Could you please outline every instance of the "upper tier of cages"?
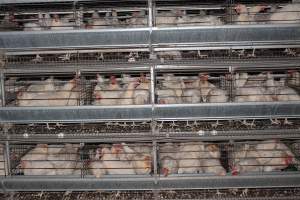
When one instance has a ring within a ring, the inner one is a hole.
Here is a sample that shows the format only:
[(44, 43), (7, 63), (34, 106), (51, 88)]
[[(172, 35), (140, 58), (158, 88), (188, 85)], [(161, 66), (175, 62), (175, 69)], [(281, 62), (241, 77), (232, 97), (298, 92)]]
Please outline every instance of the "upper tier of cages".
[(5, 89), (2, 100), (3, 106), (81, 106), (85, 105), (108, 106), (158, 104), (192, 104), (207, 103), (246, 102), (295, 102), (300, 100), (299, 92), (300, 80), (299, 70), (287, 70), (281, 69), (273, 71), (261, 71), (257, 70), (245, 72), (208, 71), (188, 70), (178, 71), (169, 69), (167, 70), (157, 70), (152, 75), (152, 81), (150, 71), (136, 72), (99, 72), (53, 75), (54, 74), (10, 75), (6, 76), (3, 88)]
[(100, 4), (95, 2), (60, 3), (45, 4), (39, 3), (27, 4), (7, 4), (0, 7), (3, 14), (0, 15), (1, 20), (0, 25), (2, 31), (18, 30), (21, 31), (61, 30), (84, 29), (119, 28), (130, 28), (145, 27), (149, 26), (149, 16), (151, 16), (152, 24), (157, 27), (180, 26), (193, 26), (214, 25), (237, 24), (263, 24), (294, 23), (298, 24), (300, 19), (299, 15), (300, 9), (299, 2), (286, 0), (287, 1), (197, 1), (191, 0), (189, 1), (154, 1), (150, 7), (146, 1), (121, 1), (105, 1)]

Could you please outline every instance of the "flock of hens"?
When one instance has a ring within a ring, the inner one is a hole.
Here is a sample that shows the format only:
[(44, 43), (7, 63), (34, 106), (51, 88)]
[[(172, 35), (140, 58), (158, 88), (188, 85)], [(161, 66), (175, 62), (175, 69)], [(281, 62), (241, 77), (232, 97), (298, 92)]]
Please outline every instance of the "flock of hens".
[[(278, 23), (299, 23), (300, 17), (300, 4), (296, 3), (292, 3), (281, 7), (263, 5), (249, 6), (238, 4), (234, 7), (236, 14), (233, 18), (233, 22), (237, 24)], [(186, 15), (184, 11), (176, 9), (172, 11), (164, 11), (157, 13), (156, 20), (156, 26), (181, 25), (179, 26), (192, 25), (221, 25), (225, 24), (226, 19), (222, 19), (223, 16), (208, 15), (204, 12), (198, 16)], [(107, 12), (105, 16), (100, 16), (98, 11), (94, 11), (91, 17), (80, 27), (91, 28), (104, 28), (120, 26), (139, 27), (147, 26), (147, 16), (144, 11), (136, 11), (132, 13), (130, 17), (125, 20), (121, 20), (117, 12), (113, 10), (112, 12)], [(25, 22), (21, 27), (26, 31), (37, 31), (50, 29), (53, 30), (70, 30), (78, 26), (74, 20), (74, 16), (70, 15), (60, 16), (56, 14), (50, 16), (50, 14), (39, 14), (39, 18), (37, 22), (33, 18), (31, 22)], [(17, 27), (21, 26), (16, 22), (14, 15), (6, 15), (2, 23), (2, 26), (13, 27)]]
[[(287, 145), (278, 140), (267, 140), (250, 144), (252, 143), (237, 143), (234, 148), (224, 148), (225, 144), (198, 142), (166, 143), (159, 144), (158, 153), (158, 171), (163, 176), (168, 176), (174, 174), (206, 174), (224, 176), (228, 174), (236, 175), (254, 172), (264, 172), (281, 171), (292, 165), (299, 165), (298, 161)], [(17, 167), (19, 174), (28, 175), (93, 175), (98, 178), (102, 178), (105, 175), (148, 175), (153, 173), (153, 149), (151, 144), (134, 144), (117, 143), (109, 145), (101, 145), (86, 150), (84, 154), (79, 152), (80, 144), (51, 145), (53, 144), (38, 144), (20, 158), (16, 154), (12, 157), (17, 160), (20, 159), (20, 163)], [(0, 174), (4, 176), (4, 159), (2, 153), (0, 159)], [(227, 156), (221, 156), (220, 146), (227, 150)], [(229, 167), (224, 167), (227, 161)]]
[[(173, 174), (192, 174), (203, 173), (223, 176), (229, 173), (234, 175), (251, 172), (266, 172), (283, 170), (290, 165), (298, 162), (294, 155), (284, 143), (277, 140), (259, 141), (255, 144), (243, 144), (227, 152), (228, 156), (229, 169), (225, 169), (221, 161), (221, 152), (218, 144), (210, 144), (202, 142), (164, 143), (160, 144), (158, 154), (159, 174), (166, 176)], [(121, 143), (108, 146), (100, 146), (89, 150), (87, 158), (81, 159), (79, 153), (80, 146), (76, 144), (66, 144), (62, 146), (43, 144), (38, 144), (25, 154), (20, 157), (20, 165), (16, 166), (23, 175), (82, 175), (82, 169), (87, 169), (89, 174), (99, 178), (105, 175), (123, 174), (132, 175), (145, 175), (153, 173), (153, 157), (151, 145), (132, 145)], [(158, 85), (156, 89), (157, 102), (161, 104), (229, 102), (229, 95), (227, 90), (210, 81), (210, 76), (205, 72), (191, 78), (181, 77), (167, 72), (158, 81)], [(107, 77), (98, 74), (93, 93), (94, 99), (92, 104), (105, 106), (114, 105), (137, 105), (150, 103), (150, 79), (143, 74), (138, 77), (132, 77), (126, 74), (119, 78), (113, 75)], [(296, 91), (286, 85), (286, 79), (276, 80), (270, 72), (255, 75), (257, 81), (250, 81), (250, 75), (246, 73), (237, 73), (231, 79), (235, 87), (234, 102), (269, 101), (299, 101), (300, 97)], [(77, 105), (80, 94), (78, 87), (78, 76), (61, 85), (56, 84), (57, 80), (51, 77), (39, 84), (32, 84), (18, 92), (16, 102), (17, 106), (58, 106)], [(263, 5), (248, 7), (239, 3), (235, 8), (237, 15), (235, 20), (236, 24), (271, 23), (294, 23), (300, 21), (300, 4), (288, 4), (280, 8), (271, 8)], [(221, 25), (225, 23), (219, 17), (207, 15), (197, 16), (189, 16), (180, 11), (158, 13), (156, 19), (157, 27), (171, 24)], [(70, 21), (68, 16), (61, 17), (57, 15), (45, 15), (39, 17), (39, 22), (28, 22), (23, 24), (24, 31), (35, 31), (49, 29), (55, 30), (74, 29), (76, 23)], [(122, 25), (115, 11), (101, 18), (96, 10), (85, 27), (90, 28), (108, 27)], [(133, 13), (132, 17), (126, 20), (126, 24), (130, 24), (134, 27), (147, 25), (147, 18), (145, 13), (141, 11)], [(1, 147), (0, 162), (0, 175), (4, 174), (4, 166), (3, 147)], [(13, 17), (7, 15), (3, 20), (9, 22), (14, 21)], [(295, 72), (291, 75), (299, 78), (299, 72)]]
[[(176, 76), (171, 73), (165, 73), (159, 78), (156, 89), (157, 103), (162, 104), (195, 103), (217, 103), (229, 101), (229, 94), (226, 88), (219, 87), (220, 76), (217, 84), (208, 79), (216, 77), (211, 77), (206, 73), (201, 73), (197, 76)], [(235, 89), (234, 94), (234, 102), (259, 102), (282, 101), (299, 101), (300, 97), (297, 91), (287, 85), (295, 85), (297, 80), (299, 80), (299, 71), (290, 72), (288, 79), (284, 77), (279, 80), (275, 80), (274, 75), (269, 72), (265, 72), (255, 75), (250, 75), (247, 73), (236, 73), (231, 83), (233, 84)], [(123, 74), (121, 78), (112, 75), (107, 78), (105, 76), (97, 74), (97, 80), (93, 80), (98, 83), (94, 86), (93, 99), (93, 105), (109, 106), (114, 105), (138, 105), (150, 103), (150, 91), (151, 84), (148, 78), (143, 73), (138, 77), (133, 77), (127, 74)], [(56, 85), (60, 81), (50, 77), (44, 81), (29, 85), (27, 88), (18, 92), (16, 101), (18, 106), (77, 106), (81, 93), (78, 82), (78, 77), (68, 81), (62, 85)], [(226, 79), (226, 75), (222, 78)], [(228, 81), (231, 79), (227, 77)]]

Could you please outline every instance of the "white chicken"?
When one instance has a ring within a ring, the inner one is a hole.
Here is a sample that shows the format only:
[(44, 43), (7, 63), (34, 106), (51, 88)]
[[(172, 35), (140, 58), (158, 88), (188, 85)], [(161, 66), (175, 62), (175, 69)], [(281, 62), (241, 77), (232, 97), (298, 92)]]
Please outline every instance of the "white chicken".
[(294, 160), (294, 156), (293, 154), (286, 145), (278, 141), (274, 140), (267, 140), (257, 144), (255, 148), (259, 156), (257, 160), (260, 164), (260, 165), (264, 167), (264, 171), (267, 172), (279, 170), (284, 169), (288, 167), (288, 165), (292, 164)]
[(194, 26), (201, 25), (199, 26), (208, 25), (222, 25), (223, 23), (220, 19), (219, 17), (210, 15), (191, 16), (186, 15), (182, 12), (178, 11), (180, 12), (178, 12), (180, 16), (176, 19), (176, 24), (179, 26)]
[(268, 172), (281, 170), (287, 168), (291, 164), (295, 163), (295, 157), (294, 155), (285, 144), (279, 141), (273, 140), (268, 140), (257, 143), (259, 144), (253, 145), (245, 144), (235, 151), (232, 155), (234, 162), (232, 169), (232, 175), (236, 175), (240, 173), (257, 172)]
[[(20, 106), (60, 106), (73, 105), (71, 106), (77, 105), (77, 101), (79, 96), (79, 92), (77, 91), (73, 91), (73, 90), (76, 86), (76, 79), (72, 79), (63, 85), (64, 86), (57, 87), (55, 91), (41, 92), (36, 93), (26, 92), (19, 92), (19, 93), (17, 97), (17, 105)], [(46, 86), (47, 87), (51, 87), (52, 83), (47, 83), (50, 85)]]
[(284, 83), (284, 81), (279, 81), (283, 83), (276, 83), (271, 73), (267, 73), (267, 78), (266, 85), (269, 95), (272, 95), (273, 100), (282, 101), (300, 101), (300, 96), (297, 92), (297, 91), (287, 86), (285, 86)]
[(178, 171), (178, 166), (176, 158), (176, 151), (177, 153), (176, 145), (173, 143), (166, 143), (161, 146), (160, 147), (160, 155), (159, 153), (160, 159), (160, 171), (164, 176), (168, 176), (170, 174), (176, 174)]
[(270, 22), (273, 23), (298, 23), (299, 25), (300, 19), (300, 4), (298, 3), (294, 3), (296, 4), (288, 4), (284, 6), (280, 9), (272, 14), (270, 17)]
[[(216, 89), (216, 86), (208, 81), (208, 74), (204, 73), (200, 73), (199, 76), (200, 81), (197, 83), (199, 83), (199, 87), (198, 85), (200, 91), (201, 97), (202, 102), (209, 102), (209, 93), (212, 89)], [(217, 93), (217, 92), (218, 91), (214, 92)], [(212, 98), (214, 98), (213, 96)]]
[(132, 27), (145, 27), (143, 26), (147, 25), (147, 18), (144, 10), (142, 11), (137, 12), (133, 12), (132, 17), (126, 20), (126, 24), (127, 24)]
[(121, 175), (119, 174), (128, 175), (132, 175), (136, 174), (134, 167), (132, 163), (126, 160), (120, 160), (120, 158), (118, 156), (119, 150), (115, 147), (113, 145), (111, 149), (105, 148), (102, 149), (102, 157), (101, 159), (103, 163), (102, 163), (105, 169), (107, 174), (114, 175), (116, 174)]
[(151, 84), (150, 83), (142, 73), (139, 79), (139, 85), (135, 88), (134, 95), (134, 104), (138, 105), (147, 104), (151, 101), (149, 101), (150, 93), (150, 88)]
[(182, 101), (185, 103), (200, 103), (201, 101), (201, 93), (199, 89), (199, 79), (195, 79), (197, 80), (185, 80), (184, 83), (184, 87), (182, 97)]
[(186, 103), (200, 103), (201, 101), (201, 93), (199, 89), (193, 88), (187, 88), (189, 89), (184, 89), (183, 92), (183, 102)]
[(97, 77), (98, 83), (96, 87), (95, 86), (94, 94), (96, 98), (94, 102), (94, 105), (117, 105), (120, 97), (122, 93), (122, 89), (118, 83), (115, 76), (110, 76), (110, 82), (108, 85), (104, 85), (104, 81), (102, 77), (100, 76)]
[(258, 23), (255, 19), (256, 15), (258, 15), (258, 13), (262, 11), (267, 7), (260, 5), (254, 6), (247, 8), (247, 6), (242, 4), (237, 4), (235, 8), (235, 9), (238, 14), (237, 19), (234, 20), (236, 24), (253, 24)]
[(208, 96), (207, 98), (208, 102), (214, 103), (218, 103), (227, 102), (228, 100), (228, 95), (226, 91), (218, 88), (214, 88), (209, 91)]
[(135, 99), (134, 94), (135, 96), (136, 87), (138, 86), (138, 82), (135, 80), (130, 81), (127, 85), (125, 89), (124, 87), (125, 90), (120, 94), (120, 98), (118, 102), (117, 101), (118, 105), (133, 105)]
[(101, 18), (98, 12), (99, 11), (94, 11), (92, 15), (92, 20), (90, 21), (92, 21), (91, 25), (93, 29), (106, 28), (110, 26), (109, 20), (110, 16), (110, 13), (108, 12), (107, 11), (104, 18)]
[(152, 162), (151, 159), (151, 155), (150, 153), (142, 152), (137, 152), (135, 151), (125, 143), (120, 144), (122, 145), (116, 145), (114, 146), (117, 150), (119, 154), (120, 160), (124, 161), (128, 161), (133, 167), (134, 170), (136, 174), (140, 175), (143, 174), (150, 174), (151, 170), (151, 166)]
[(271, 94), (270, 96), (270, 91), (266, 90), (266, 88), (259, 86), (254, 87), (252, 86), (248, 86), (246, 85), (248, 78), (248, 74), (246, 73), (242, 73), (238, 74), (238, 72), (235, 76), (235, 88), (236, 86), (235, 101), (238, 102), (266, 102), (273, 101), (273, 98)]
[(156, 26), (163, 27), (172, 26), (176, 25), (177, 18), (178, 12), (177, 10), (174, 10), (170, 11), (166, 11), (159, 13), (157, 13), (156, 18)]
[(63, 18), (59, 18), (59, 15), (55, 14), (53, 17), (53, 18), (50, 25), (51, 26), (51, 30), (73, 30), (75, 25), (75, 23), (73, 23), (69, 22), (69, 18), (74, 16), (71, 16), (73, 15), (62, 17)]
[(21, 168), (25, 176), (26, 175), (56, 175), (56, 170), (51, 161), (48, 161), (48, 145), (46, 144), (37, 144), (35, 148), (31, 150), (25, 155), (21, 158)]
[(31, 84), (26, 90), (28, 92), (44, 92), (55, 91), (55, 86), (54, 82), (57, 81), (52, 77), (51, 77), (47, 79), (43, 82), (39, 82), (35, 84)]
[(48, 160), (51, 160), (53, 165), (56, 169), (56, 175), (71, 175), (75, 173), (78, 157), (78, 145), (72, 144), (65, 144), (63, 148), (62, 148), (56, 153), (51, 154), (48, 150), (48, 154), (49, 152)]
[(220, 159), (220, 150), (218, 146), (214, 144), (207, 144), (209, 145), (205, 145), (205, 151), (201, 153), (202, 158), (200, 162), (201, 162), (201, 166), (203, 173), (207, 173), (217, 175), (222, 176), (226, 175), (226, 171), (221, 164)]
[(205, 147), (203, 142), (197, 142), (191, 143), (193, 142), (189, 142), (187, 143), (181, 143), (179, 149), (179, 150), (176, 156), (178, 160), (178, 174), (193, 173), (202, 173), (201, 164), (200, 157), (201, 159), (201, 152), (204, 152)]
[(164, 77), (164, 81), (162, 82), (162, 86), (167, 88), (174, 89), (177, 97), (181, 97), (182, 95), (182, 90), (185, 86), (183, 80), (179, 77), (175, 77), (175, 75), (173, 74), (164, 74), (163, 77)]
[[(99, 148), (96, 149), (96, 154), (94, 158), (89, 164), (89, 169), (93, 175), (95, 175), (96, 178), (100, 178), (104, 175), (106, 174), (106, 170), (104, 164), (103, 166), (103, 162), (101, 158), (102, 154), (102, 151), (103, 149), (99, 147)], [(110, 150), (108, 149), (109, 150), (104, 150), (104, 152), (108, 152)]]
[(38, 21), (28, 22), (24, 23), (23, 26), (23, 30), (26, 31), (39, 31), (43, 30), (42, 26), (41, 25), (42, 23), (41, 22), (42, 18), (40, 13), (39, 15), (39, 19)]
[(231, 166), (232, 170), (232, 174), (235, 175), (247, 173), (252, 172), (262, 172), (263, 170), (263, 165), (262, 167), (257, 159), (259, 156), (257, 152), (254, 147), (252, 147), (248, 144), (244, 144), (230, 155), (233, 162), (233, 166)]

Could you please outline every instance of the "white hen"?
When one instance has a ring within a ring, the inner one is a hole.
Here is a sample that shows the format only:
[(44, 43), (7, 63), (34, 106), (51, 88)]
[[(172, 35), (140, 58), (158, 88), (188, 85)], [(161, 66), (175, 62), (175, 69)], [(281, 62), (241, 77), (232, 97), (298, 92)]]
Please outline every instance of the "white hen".
[(178, 160), (178, 174), (191, 173), (197, 173), (202, 172), (201, 165), (200, 156), (201, 158), (201, 152), (205, 152), (204, 151), (205, 148), (203, 143), (199, 142), (193, 142), (195, 143), (189, 142), (191, 143), (181, 143), (179, 150), (176, 156)]
[(283, 7), (271, 15), (270, 18), (271, 23), (298, 23), (299, 25), (300, 19), (300, 4), (294, 3), (296, 4), (288, 4)]
[(110, 82), (108, 85), (104, 85), (102, 77), (98, 76), (97, 81), (98, 79), (98, 83), (96, 87), (95, 86), (94, 94), (96, 97), (95, 102), (94, 100), (94, 105), (117, 105), (121, 94), (122, 94), (122, 89), (118, 83), (115, 76), (110, 76)]

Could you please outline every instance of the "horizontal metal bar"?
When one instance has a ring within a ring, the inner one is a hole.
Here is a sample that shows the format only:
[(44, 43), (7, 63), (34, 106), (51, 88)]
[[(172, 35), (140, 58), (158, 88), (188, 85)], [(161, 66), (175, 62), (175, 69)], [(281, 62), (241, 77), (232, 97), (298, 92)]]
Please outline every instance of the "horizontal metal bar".
[(181, 47), (188, 46), (196, 44), (192, 46), (198, 46), (210, 48), (213, 47), (233, 47), (246, 46), (267, 45), (271, 45), (300, 44), (300, 25), (278, 25), (280, 26), (268, 25), (264, 26), (260, 25), (251, 25), (247, 26), (239, 25), (229, 25), (227, 26), (216, 26), (196, 27), (174, 28), (157, 28), (152, 32), (153, 38), (152, 44), (153, 42), (154, 47), (166, 47), (170, 46)]
[[(72, 2), (70, 3), (75, 2), (95, 2), (95, 0), (0, 0), (0, 4), (24, 4), (41, 3), (57, 3)], [(145, 0), (141, 0), (139, 1), (143, 1)]]
[(4, 32), (0, 33), (0, 47), (9, 51), (15, 51), (30, 50), (35, 51), (39, 49), (47, 50), (52, 49), (80, 49), (103, 48), (143, 48), (149, 45), (150, 32), (153, 46), (155, 51), (163, 50), (191, 48), (198, 49), (210, 49), (215, 48), (219, 49), (238, 48), (245, 48), (243, 47), (253, 48), (258, 47), (264, 49), (266, 45), (270, 47), (274, 46), (278, 47), (288, 45), (295, 47), (300, 47), (300, 25), (283, 25), (237, 25), (215, 26), (192, 27), (160, 28), (155, 27), (151, 29), (147, 28), (120, 29), (92, 30), (75, 30), (53, 31), (12, 32)]
[(254, 119), (287, 118), (300, 118), (300, 102), (253, 102), (251, 103), (219, 103), (197, 104), (181, 104), (155, 105), (153, 115), (152, 117), (151, 105), (133, 106), (87, 106), (53, 107), (5, 107), (0, 109), (0, 122), (22, 123), (57, 122), (91, 122), (115, 120), (122, 121), (129, 121), (134, 120), (138, 121), (155, 119), (164, 121), (181, 120), (212, 120), (223, 119), (227, 120), (234, 119)]
[(15, 134), (0, 135), (0, 140), (3, 141), (26, 143), (42, 143), (46, 141), (49, 143), (92, 143), (99, 142), (103, 143), (108, 142), (108, 143), (115, 142), (150, 142), (154, 139), (159, 142), (173, 142), (177, 140), (181, 142), (186, 141), (196, 140), (207, 141), (219, 141), (238, 140), (265, 139), (263, 140), (272, 139), (295, 139), (300, 138), (300, 129), (269, 129), (267, 130), (243, 130), (221, 131), (214, 131), (216, 130), (208, 131), (188, 132), (159, 132), (158, 134), (154, 134), (150, 132), (130, 133), (112, 133), (98, 134), (94, 133), (74, 134), (64, 134), (62, 138), (63, 131), (55, 134), (51, 133), (47, 134), (41, 134), (31, 133), (27, 131), (23, 133), (24, 132), (19, 132)]
[(239, 188), (261, 188), (284, 187), (300, 187), (300, 175), (298, 174), (288, 173), (284, 175), (262, 175), (240, 176), (199, 176), (181, 177), (177, 176), (163, 177), (158, 177), (156, 185), (153, 177), (144, 177), (140, 178), (136, 177), (132, 178), (128, 177), (120, 178), (104, 178), (100, 179), (92, 178), (68, 178), (42, 177), (38, 178), (26, 177), (22, 177), (0, 178), (1, 182), (0, 189), (3, 191), (60, 191), (70, 190), (75, 191), (110, 190), (147, 190), (192, 189), (204, 189)]
[(146, 121), (151, 120), (151, 105), (144, 105), (142, 106), (113, 106), (109, 107), (95, 106), (69, 107), (8, 107), (0, 109), (0, 121), (5, 122), (25, 123), (42, 122), (90, 122), (118, 120), (127, 120)]
[(213, 59), (190, 61), (182, 61), (178, 62), (174, 61), (163, 61), (166, 63), (162, 64), (157, 60), (151, 60), (137, 61), (133, 63), (123, 62), (111, 64), (109, 62), (83, 61), (65, 63), (61, 62), (55, 63), (47, 63), (38, 65), (35, 63), (23, 63), (19, 64), (15, 63), (8, 63), (6, 68), (2, 70), (6, 74), (14, 74), (37, 73), (64, 73), (73, 72), (79, 70), (82, 72), (94, 72), (131, 71), (149, 71), (151, 64), (156, 65), (156, 71), (166, 71), (170, 70), (174, 71), (187, 70), (196, 70), (219, 71), (229, 71), (230, 68), (236, 71), (243, 70), (274, 70), (278, 69), (280, 70), (284, 68), (286, 70), (291, 69), (300, 68), (300, 58), (294, 58), (278, 57), (276, 58), (268, 58), (260, 59), (262, 58), (252, 59), (219, 59), (217, 58)]
[(95, 30), (80, 30), (58, 31), (43, 31), (21, 32), (0, 32), (0, 48), (18, 51), (26, 49), (36, 50), (37, 49), (49, 50), (50, 49), (78, 49), (83, 48), (87, 49), (102, 48), (121, 48), (130, 47), (134, 48), (143, 47), (147, 46), (148, 42), (149, 34), (149, 30), (141, 28), (137, 29), (117, 29)]
[(83, 73), (87, 72), (91, 73), (95, 73), (99, 72), (103, 73), (108, 72), (116, 72), (139, 71), (149, 71), (150, 67), (144, 64), (135, 63), (131, 64), (127, 64), (125, 63), (121, 65), (119, 64), (111, 64), (107, 63), (95, 64), (68, 64), (60, 63), (52, 64), (54, 63), (50, 64), (37, 65), (36, 64), (28, 65), (24, 64), (24, 65), (11, 64), (11, 67), (9, 67), (3, 70), (5, 74), (36, 74), (49, 73), (58, 74), (75, 73), (73, 72), (80, 70), (82, 74)]
[(203, 104), (187, 105), (189, 104), (181, 105), (157, 105), (155, 108), (155, 114), (156, 119), (161, 120), (176, 120), (180, 119), (182, 120), (189, 119), (194, 120), (196, 119), (201, 120), (230, 119), (266, 119), (276, 117), (300, 117), (300, 102), (270, 102), (266, 103), (260, 102), (252, 102), (250, 103), (215, 103)]

